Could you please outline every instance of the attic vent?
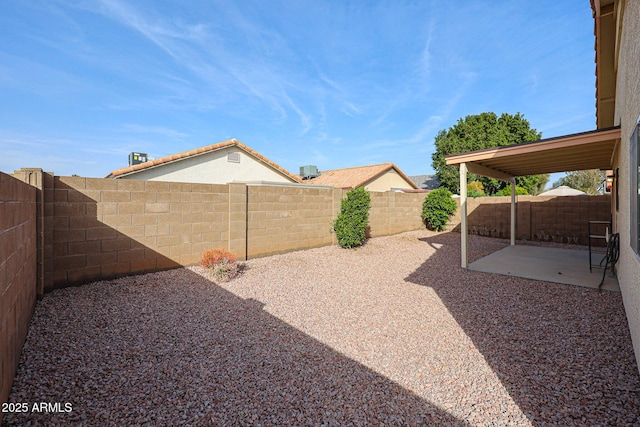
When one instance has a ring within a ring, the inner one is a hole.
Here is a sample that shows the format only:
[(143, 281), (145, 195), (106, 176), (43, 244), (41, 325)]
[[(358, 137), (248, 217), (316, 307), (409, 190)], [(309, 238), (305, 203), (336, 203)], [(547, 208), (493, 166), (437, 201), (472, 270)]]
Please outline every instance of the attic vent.
[(229, 152), (227, 156), (227, 161), (229, 162), (236, 163), (240, 163), (240, 153), (238, 152)]
[(301, 166), (299, 176), (304, 180), (315, 178), (321, 175), (318, 171), (317, 166), (313, 165), (308, 165), (306, 166)]

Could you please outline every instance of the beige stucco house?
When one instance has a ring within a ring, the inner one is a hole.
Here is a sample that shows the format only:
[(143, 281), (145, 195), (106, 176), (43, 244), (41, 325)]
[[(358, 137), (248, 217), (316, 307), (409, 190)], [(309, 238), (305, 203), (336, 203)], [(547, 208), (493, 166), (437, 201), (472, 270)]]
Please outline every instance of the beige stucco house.
[(640, 131), (640, 3), (636, 0), (591, 0), (595, 21), (596, 49), (596, 76), (597, 128), (620, 126), (620, 138), (613, 153), (612, 168), (615, 176), (612, 209), (615, 230), (620, 233), (620, 257), (618, 269), (618, 277), (632, 337), (636, 359), (640, 367), (640, 161)]
[(235, 181), (244, 182), (299, 183), (299, 178), (280, 166), (236, 139), (232, 139), (223, 142), (176, 154), (119, 169), (111, 172), (106, 178), (141, 180), (216, 184), (224, 184)]
[(417, 190), (417, 185), (395, 165), (392, 163), (385, 163), (374, 165), (364, 166), (322, 171), (318, 177), (312, 179), (308, 182), (312, 184), (330, 186), (338, 188), (350, 188), (363, 187), (369, 191)]
[(640, 367), (640, 151), (640, 31), (640, 0), (590, 0), (594, 19), (596, 78), (596, 130), (537, 141), (448, 156), (447, 164), (460, 166), (461, 203), (463, 223), (461, 228), (462, 242), (462, 266), (467, 268), (466, 185), (466, 174), (470, 172), (512, 182), (511, 245), (515, 244), (516, 199), (514, 176), (592, 169), (611, 170), (613, 181), (611, 211), (612, 229), (620, 235), (619, 256), (617, 274), (637, 360)]

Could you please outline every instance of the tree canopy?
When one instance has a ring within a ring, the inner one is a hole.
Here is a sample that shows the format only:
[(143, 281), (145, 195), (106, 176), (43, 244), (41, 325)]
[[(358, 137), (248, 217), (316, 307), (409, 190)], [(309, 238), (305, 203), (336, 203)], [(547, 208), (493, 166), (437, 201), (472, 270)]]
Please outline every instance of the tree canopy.
[[(469, 115), (464, 118), (459, 119), (455, 125), (446, 130), (441, 130), (435, 138), (436, 151), (432, 154), (432, 165), (442, 186), (454, 193), (459, 193), (459, 168), (446, 165), (445, 157), (449, 155), (490, 148), (538, 140), (543, 135), (535, 129), (531, 128), (529, 123), (520, 112), (513, 115), (505, 113), (498, 117), (494, 112), (485, 112), (477, 115)], [(549, 179), (549, 174), (516, 177), (516, 185), (522, 187), (530, 194), (535, 195), (542, 191)], [(491, 178), (469, 174), (469, 181), (481, 181), (486, 195), (492, 195), (506, 187), (509, 183)]]
[(553, 189), (564, 185), (584, 192), (593, 195), (599, 194), (606, 178), (604, 172), (599, 170), (582, 170), (580, 171), (573, 171), (567, 172), (565, 176), (561, 178), (553, 184)]

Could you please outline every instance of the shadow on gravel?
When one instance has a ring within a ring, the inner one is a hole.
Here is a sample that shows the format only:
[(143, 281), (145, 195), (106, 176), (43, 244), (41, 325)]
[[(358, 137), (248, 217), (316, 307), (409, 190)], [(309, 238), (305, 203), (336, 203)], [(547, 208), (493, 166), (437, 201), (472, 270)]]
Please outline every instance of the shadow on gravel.
[[(126, 181), (117, 183), (124, 193), (108, 192), (115, 202), (97, 201), (75, 188), (60, 177), (45, 175), (47, 182), (45, 194), (46, 218), (54, 225), (49, 242), (53, 258), (45, 260), (51, 271), (43, 300), (38, 300), (8, 402), (13, 403), (2, 419), (2, 425), (226, 425), (298, 426), (303, 425), (465, 425), (461, 421), (406, 389), (270, 315), (259, 302), (241, 299), (186, 268), (144, 275), (123, 277), (131, 274), (171, 269), (179, 264), (167, 255), (180, 247), (173, 242), (179, 235), (167, 235), (146, 218), (132, 218), (140, 206), (132, 205)], [(160, 238), (172, 240), (149, 248), (144, 242)], [(159, 210), (155, 202), (144, 203), (144, 209)], [(102, 281), (78, 287), (68, 287), (98, 280)], [(163, 225), (159, 214), (156, 225)], [(139, 237), (129, 237), (122, 230)]]
[[(640, 382), (625, 314), (620, 294), (549, 283), (464, 270), (454, 264), (460, 257), (460, 234), (444, 233), (421, 240), (438, 250), (405, 280), (432, 288), (499, 378), (511, 397), (534, 425), (637, 425), (640, 421)], [(476, 238), (470, 235), (470, 243), (480, 249)], [(459, 270), (452, 276), (451, 269)]]
[(275, 425), (466, 425), (461, 421), (386, 378), (292, 327), (263, 310), (261, 303), (239, 298), (186, 268), (144, 276), (133, 276), (117, 280), (58, 290), (48, 294), (38, 303), (9, 402), (60, 402), (73, 404), (72, 412), (48, 413), (5, 414), (4, 425), (139, 425)]

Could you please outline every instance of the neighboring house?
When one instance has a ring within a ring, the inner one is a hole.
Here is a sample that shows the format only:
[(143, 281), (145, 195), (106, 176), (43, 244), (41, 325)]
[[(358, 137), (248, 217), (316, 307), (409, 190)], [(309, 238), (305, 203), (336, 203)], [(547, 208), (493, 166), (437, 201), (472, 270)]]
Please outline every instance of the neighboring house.
[(300, 183), (300, 179), (288, 171), (236, 139), (226, 141), (200, 148), (125, 167), (111, 172), (106, 178), (158, 181), (224, 184), (235, 181), (249, 182), (254, 181), (259, 181), (281, 183)]
[[(596, 78), (596, 130), (537, 141), (447, 156), (447, 164), (459, 166), (461, 171), (461, 190), (466, 185), (466, 176), (468, 172), (510, 181), (515, 186), (514, 177), (532, 174), (594, 169), (611, 170), (609, 178), (613, 180), (611, 209), (612, 229), (619, 234), (619, 261), (617, 265), (617, 274), (637, 361), (640, 367), (640, 138), (640, 0), (590, 0), (594, 19)], [(461, 191), (462, 228), (462, 263), (465, 268), (468, 260), (466, 249), (466, 195)], [(515, 196), (512, 202), (512, 218), (515, 218)], [(512, 246), (515, 233), (512, 228)]]
[(586, 195), (588, 194), (580, 190), (574, 189), (567, 186), (559, 186), (538, 194), (538, 196), (544, 197), (545, 196), (571, 196)]
[(386, 163), (382, 164), (322, 171), (320, 176), (307, 181), (312, 184), (331, 186), (339, 188), (350, 188), (363, 187), (369, 191), (414, 190), (418, 189), (415, 183), (396, 166), (392, 163)]
[(433, 190), (438, 188), (441, 184), (437, 177), (434, 173), (430, 175), (426, 175), (410, 176), (409, 178), (416, 184), (419, 189), (426, 190)]

